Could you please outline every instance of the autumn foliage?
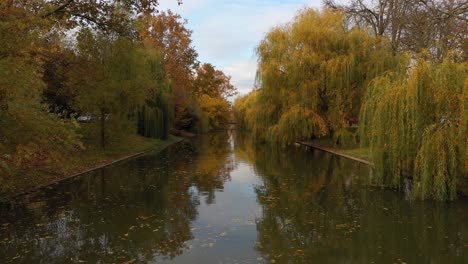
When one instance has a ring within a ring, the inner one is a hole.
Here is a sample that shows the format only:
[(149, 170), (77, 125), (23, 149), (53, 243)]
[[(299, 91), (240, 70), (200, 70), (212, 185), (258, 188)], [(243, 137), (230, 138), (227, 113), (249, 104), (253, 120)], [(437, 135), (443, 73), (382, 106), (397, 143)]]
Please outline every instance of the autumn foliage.
[(289, 144), (299, 140), (306, 140), (315, 137), (329, 136), (338, 137), (346, 125), (345, 118), (358, 115), (362, 97), (368, 80), (397, 65), (398, 61), (390, 52), (389, 46), (385, 41), (374, 37), (359, 29), (347, 29), (343, 13), (327, 10), (320, 12), (310, 9), (305, 9), (298, 14), (292, 23), (275, 28), (267, 34), (258, 47), (259, 64), (258, 77), (260, 84), (259, 90), (236, 102), (236, 111), (241, 124), (246, 126), (258, 139)]
[[(234, 94), (235, 89), (230, 83), (229, 77), (209, 64), (199, 67), (197, 54), (192, 45), (191, 32), (186, 26), (186, 21), (170, 11), (157, 11), (157, 1), (136, 0), (126, 1), (72, 1), (68, 0), (30, 1), (2, 0), (0, 4), (0, 182), (6, 183), (10, 177), (27, 170), (39, 170), (60, 173), (67, 171), (66, 159), (92, 149), (112, 149), (136, 134), (151, 138), (166, 139), (170, 131), (179, 130), (201, 131), (202, 121), (206, 119), (208, 124), (204, 130), (223, 127), (231, 105), (226, 99)], [(87, 117), (87, 123), (77, 123), (77, 117)], [(201, 68), (213, 70), (206, 73), (201, 72)]]
[[(272, 29), (261, 42), (257, 49), (259, 58), (258, 69), (259, 88), (247, 95), (236, 100), (234, 108), (238, 126), (251, 132), (257, 140), (290, 144), (300, 140), (309, 140), (321, 137), (331, 137), (338, 146), (343, 146), (350, 139), (355, 146), (370, 150), (369, 156), (375, 166), (370, 177), (375, 184), (399, 188), (405, 179), (412, 178), (413, 198), (445, 200), (454, 200), (460, 191), (468, 193), (467, 153), (468, 149), (467, 106), (467, 67), (465, 50), (455, 45), (453, 50), (443, 50), (439, 44), (428, 50), (418, 47), (418, 53), (412, 52), (414, 47), (403, 52), (397, 52), (395, 39), (386, 30), (373, 34), (366, 23), (351, 24), (346, 18), (351, 15), (359, 18), (365, 15), (352, 13), (354, 9), (336, 8), (319, 12), (312, 9), (301, 10), (291, 23)], [(359, 134), (352, 134), (347, 127), (346, 119), (351, 116), (359, 117)], [(440, 42), (450, 36), (441, 31)], [(459, 43), (460, 39), (453, 39), (454, 43)], [(402, 47), (409, 43), (397, 43)]]

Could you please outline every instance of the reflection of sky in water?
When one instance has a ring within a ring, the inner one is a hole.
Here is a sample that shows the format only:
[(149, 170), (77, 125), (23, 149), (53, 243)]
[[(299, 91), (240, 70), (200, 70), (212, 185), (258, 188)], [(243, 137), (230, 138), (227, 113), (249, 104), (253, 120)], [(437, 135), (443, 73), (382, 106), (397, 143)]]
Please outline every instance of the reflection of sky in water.
[[(215, 192), (215, 201), (209, 205), (201, 196), (198, 208), (198, 217), (192, 224), (192, 232), (194, 239), (186, 242), (188, 249), (181, 255), (172, 260), (157, 259), (156, 263), (164, 262), (191, 263), (262, 263), (264, 260), (255, 249), (255, 243), (257, 240), (256, 224), (256, 219), (261, 216), (261, 208), (256, 201), (256, 194), (254, 190), (255, 186), (261, 183), (260, 179), (256, 176), (251, 165), (244, 162), (239, 162), (230, 174), (231, 180), (224, 183), (224, 190)], [(196, 187), (192, 186), (191, 189), (192, 193), (197, 193)]]

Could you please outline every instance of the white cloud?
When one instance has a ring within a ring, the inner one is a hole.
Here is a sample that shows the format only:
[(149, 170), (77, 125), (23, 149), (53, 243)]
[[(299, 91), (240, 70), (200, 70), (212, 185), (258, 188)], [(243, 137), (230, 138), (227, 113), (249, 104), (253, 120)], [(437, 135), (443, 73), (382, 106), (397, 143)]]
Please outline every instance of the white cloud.
[(251, 91), (252, 86), (253, 88), (257, 68), (257, 64), (255, 58), (250, 60), (240, 60), (232, 63), (224, 67), (223, 71), (228, 75), (232, 77), (231, 81), (233, 85), (239, 89), (239, 94), (245, 94)]
[(211, 63), (232, 77), (231, 81), (239, 90), (242, 95), (249, 92), (254, 85), (256, 70), (256, 59), (254, 50), (263, 37), (272, 27), (286, 23), (291, 20), (298, 10), (308, 5), (319, 8), (321, 0), (305, 1), (307, 0), (271, 1), (247, 0), (184, 0), (182, 6), (177, 6), (177, 0), (160, 0), (161, 9), (171, 8), (174, 12), (179, 13), (189, 21), (188, 27), (193, 30), (193, 43), (199, 55), (199, 61)]

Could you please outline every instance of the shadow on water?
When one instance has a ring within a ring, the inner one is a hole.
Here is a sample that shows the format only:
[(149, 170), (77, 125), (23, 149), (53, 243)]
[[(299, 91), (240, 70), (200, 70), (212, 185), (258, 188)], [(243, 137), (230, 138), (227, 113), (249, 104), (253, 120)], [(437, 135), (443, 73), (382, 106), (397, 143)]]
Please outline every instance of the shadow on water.
[(177, 263), (308, 263), (313, 262), (350, 263), (394, 262), (423, 263), (468, 263), (468, 201), (460, 200), (453, 203), (413, 202), (405, 198), (405, 194), (392, 190), (370, 187), (367, 166), (321, 152), (297, 147), (281, 148), (273, 145), (255, 144), (247, 137), (231, 132), (203, 136), (177, 144), (158, 154), (151, 154), (111, 166), (20, 198), (10, 204), (0, 205), (0, 263), (120, 263), (131, 261), (138, 263), (172, 262)]

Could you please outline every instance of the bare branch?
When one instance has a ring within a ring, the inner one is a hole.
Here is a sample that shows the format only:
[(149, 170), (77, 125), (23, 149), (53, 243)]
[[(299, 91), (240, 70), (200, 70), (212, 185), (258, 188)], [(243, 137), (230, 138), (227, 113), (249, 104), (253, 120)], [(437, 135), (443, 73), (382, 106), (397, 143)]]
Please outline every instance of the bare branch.
[(42, 15), (43, 18), (46, 18), (52, 15), (62, 11), (66, 8), (75, 1), (73, 0), (67, 0), (66, 2), (52, 10)]

